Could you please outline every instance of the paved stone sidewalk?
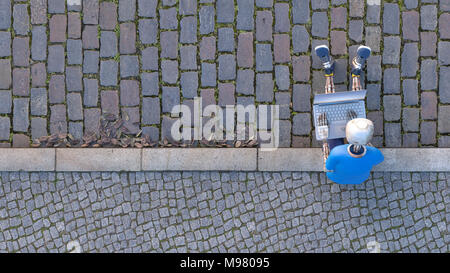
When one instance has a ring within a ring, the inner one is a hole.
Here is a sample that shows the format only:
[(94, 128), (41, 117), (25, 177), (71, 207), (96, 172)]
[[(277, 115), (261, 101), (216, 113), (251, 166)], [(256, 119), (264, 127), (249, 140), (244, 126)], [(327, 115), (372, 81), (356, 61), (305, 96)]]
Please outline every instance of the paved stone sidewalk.
[(68, 246), (79, 246), (83, 252), (325, 252), (368, 252), (367, 243), (378, 242), (382, 252), (449, 252), (450, 238), (448, 222), (450, 222), (449, 199), (450, 173), (375, 173), (366, 183), (356, 186), (342, 186), (326, 181), (323, 174), (316, 173), (206, 172), (70, 173), (12, 173), (2, 172), (0, 178), (0, 252), (65, 252)]
[(374, 146), (405, 147), (450, 146), (450, 0), (406, 0), (402, 1), (358, 0), (159, 0), (76, 0), (67, 2), (62, 0), (0, 0), (0, 147), (29, 146), (30, 139), (49, 134), (67, 132), (79, 139), (85, 132), (97, 132), (101, 113), (110, 113), (129, 117), (125, 126), (134, 134), (141, 129), (154, 140), (169, 136), (170, 127), (174, 121), (169, 115), (172, 106), (181, 103), (191, 107), (195, 96), (201, 96), (204, 104), (277, 104), (281, 106), (281, 147), (316, 147), (311, 117), (311, 99), (314, 94), (323, 92), (324, 78), (317, 60), (310, 52), (318, 44), (329, 44), (337, 62), (336, 82), (338, 90), (349, 90), (349, 64), (358, 44), (366, 44), (374, 49), (364, 77), (364, 85), (368, 90), (367, 109), (369, 118), (375, 122)]

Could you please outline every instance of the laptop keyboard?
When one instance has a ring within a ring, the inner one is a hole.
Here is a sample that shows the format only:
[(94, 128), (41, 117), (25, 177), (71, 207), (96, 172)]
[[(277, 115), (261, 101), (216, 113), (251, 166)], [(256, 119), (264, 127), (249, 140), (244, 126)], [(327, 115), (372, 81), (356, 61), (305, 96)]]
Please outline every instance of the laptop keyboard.
[(349, 110), (353, 110), (356, 114), (358, 118), (361, 117), (365, 117), (365, 112), (364, 101), (359, 101), (355, 102), (344, 103), (334, 104), (329, 104), (317, 105), (315, 108), (315, 113), (316, 123), (317, 125), (317, 120), (321, 113), (326, 113), (327, 119), (329, 123), (335, 121), (340, 121), (344, 120), (345, 121), (348, 119), (347, 114)]

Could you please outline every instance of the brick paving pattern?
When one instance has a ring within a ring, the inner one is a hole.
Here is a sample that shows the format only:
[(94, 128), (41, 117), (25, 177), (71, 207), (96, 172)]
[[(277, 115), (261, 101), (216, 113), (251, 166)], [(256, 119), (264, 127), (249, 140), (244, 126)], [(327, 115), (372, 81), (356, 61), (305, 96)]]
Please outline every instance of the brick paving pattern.
[(105, 113), (128, 116), (127, 127), (133, 134), (141, 130), (155, 140), (165, 137), (174, 121), (169, 112), (174, 104), (192, 105), (194, 96), (203, 97), (203, 104), (280, 104), (280, 142), (282, 147), (320, 147), (314, 137), (310, 104), (315, 93), (323, 93), (324, 77), (317, 59), (310, 51), (318, 44), (329, 44), (337, 65), (335, 79), (337, 91), (350, 90), (349, 65), (358, 44), (365, 44), (374, 49), (362, 81), (368, 91), (367, 110), (377, 129), (372, 143), (379, 147), (450, 147), (450, 4), (448, 0), (435, 1), (415, 0), (408, 1), (310, 0), (181, 0), (177, 1), (139, 0), (80, 0), (81, 5), (68, 5), (66, 1), (34, 0), (20, 1), (0, 0), (0, 147), (29, 147), (30, 140), (44, 135), (67, 132), (78, 138), (89, 132), (98, 132), (99, 117)]
[(250, 172), (169, 172), (109, 173), (51, 173), (3, 172), (0, 176), (0, 252), (67, 252), (73, 245), (79, 245), (82, 252), (368, 252), (367, 243), (379, 242), (381, 252), (449, 252), (450, 238), (449, 226), (450, 218), (449, 203), (450, 173), (375, 173), (362, 185), (340, 185), (327, 181), (323, 173), (276, 172), (272, 173)]

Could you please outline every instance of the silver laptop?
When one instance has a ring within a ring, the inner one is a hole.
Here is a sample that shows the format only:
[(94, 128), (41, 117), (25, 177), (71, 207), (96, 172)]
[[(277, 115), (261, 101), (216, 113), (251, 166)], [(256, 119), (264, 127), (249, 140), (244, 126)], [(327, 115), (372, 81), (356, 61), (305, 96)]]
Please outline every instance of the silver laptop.
[[(321, 114), (325, 112), (328, 122), (329, 129), (328, 130), (328, 139), (345, 138), (345, 130), (348, 119), (347, 112), (352, 109), (356, 114), (358, 118), (366, 118), (365, 104), (364, 100), (366, 95), (366, 90), (360, 90), (358, 91), (349, 91), (315, 95), (313, 103), (314, 126), (317, 128), (318, 119)], [(318, 130), (316, 129), (316, 139), (321, 140), (318, 134)]]

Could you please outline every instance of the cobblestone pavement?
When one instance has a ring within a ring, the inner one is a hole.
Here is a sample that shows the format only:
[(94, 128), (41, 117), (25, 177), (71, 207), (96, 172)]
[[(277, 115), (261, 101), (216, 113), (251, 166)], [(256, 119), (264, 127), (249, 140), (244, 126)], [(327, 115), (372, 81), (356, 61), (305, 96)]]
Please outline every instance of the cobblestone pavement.
[(128, 116), (127, 127), (132, 133), (141, 130), (155, 140), (168, 135), (174, 121), (168, 113), (174, 104), (182, 103), (191, 107), (195, 96), (203, 97), (203, 104), (277, 104), (281, 106), (281, 147), (316, 147), (311, 119), (311, 99), (313, 94), (323, 92), (324, 80), (317, 57), (311, 56), (311, 49), (318, 44), (329, 44), (337, 62), (336, 82), (338, 90), (349, 90), (349, 60), (353, 57), (357, 45), (365, 44), (373, 48), (363, 83), (368, 90), (367, 108), (368, 116), (375, 124), (374, 146), (387, 147), (450, 146), (450, 0), (406, 0), (402, 1), (358, 0), (178, 0), (75, 0), (71, 1), (55, 0), (0, 0), (0, 146), (28, 147), (31, 138), (61, 132), (69, 132), (78, 139), (86, 132), (98, 132), (99, 116), (105, 112)]
[(450, 173), (375, 173), (365, 184), (354, 186), (342, 186), (326, 181), (323, 174), (313, 173), (209, 172), (81, 173), (12, 173), (2, 172), (0, 178), (0, 252), (66, 252), (68, 247), (75, 247), (84, 252), (330, 252), (369, 252), (367, 245), (379, 243), (382, 252), (449, 252), (450, 235), (448, 223), (450, 219)]

